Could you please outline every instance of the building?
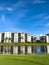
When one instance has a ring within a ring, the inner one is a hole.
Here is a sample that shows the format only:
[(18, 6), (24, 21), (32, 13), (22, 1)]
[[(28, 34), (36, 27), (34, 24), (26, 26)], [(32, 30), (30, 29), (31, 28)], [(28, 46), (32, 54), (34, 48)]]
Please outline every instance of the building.
[(10, 42), (16, 43), (20, 43), (25, 42), (23, 43), (28, 42), (33, 42), (33, 36), (26, 34), (28, 33), (20, 32), (22, 33), (16, 32), (0, 32), (0, 42), (2, 42), (6, 43), (4, 42), (9, 43), (7, 42), (12, 43)]
[(46, 34), (46, 42), (49, 43), (49, 34)]
[(46, 43), (46, 36), (40, 36), (40, 42), (45, 43)]
[(12, 32), (4, 32), (6, 33), (2, 33), (2, 35), (3, 41), (9, 43), (7, 42), (11, 42), (11, 36), (12, 38), (11, 33)]
[[(49, 43), (49, 34), (46, 34), (46, 42)], [(49, 44), (47, 47), (47, 52), (49, 55)]]
[(27, 35), (27, 42), (30, 42), (28, 43), (33, 42), (33, 36), (29, 35)]
[(23, 33), (22, 31), (21, 36), (21, 41), (19, 42), (27, 42), (27, 33)]
[[(37, 42), (37, 38), (30, 35), (26, 33), (22, 32), (0, 32), (0, 43), (11, 43), (11, 45), (7, 46), (9, 45), (1, 45), (0, 48), (0, 54), (28, 54), (41, 53), (48, 53), (49, 55), (49, 45), (47, 46), (37, 46), (27, 45), (29, 46), (25, 45), (17, 45), (19, 46), (15, 45), (15, 44), (19, 43), (17, 44), (22, 43), (29, 43), (27, 42), (32, 43), (34, 42), (35, 44)], [(40, 39), (41, 42), (45, 42), (49, 43), (49, 34), (46, 34), (46, 36), (41, 36)], [(12, 43), (15, 43), (13, 46)]]
[(14, 43), (19, 43), (21, 38), (21, 33), (16, 32), (12, 33), (14, 34), (13, 38), (14, 37), (13, 41), (14, 39)]

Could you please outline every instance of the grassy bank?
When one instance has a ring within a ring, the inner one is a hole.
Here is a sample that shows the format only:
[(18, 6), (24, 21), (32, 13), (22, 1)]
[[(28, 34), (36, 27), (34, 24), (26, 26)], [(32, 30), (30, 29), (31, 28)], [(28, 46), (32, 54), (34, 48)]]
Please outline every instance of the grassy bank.
[(43, 54), (39, 55), (41, 54), (35, 54), (37, 55), (34, 54), (32, 55), (0, 55), (0, 65), (49, 65), (49, 55), (47, 54)]
[(0, 43), (0, 46), (11, 46), (9, 45), (16, 46), (45, 46), (49, 45), (49, 43)]

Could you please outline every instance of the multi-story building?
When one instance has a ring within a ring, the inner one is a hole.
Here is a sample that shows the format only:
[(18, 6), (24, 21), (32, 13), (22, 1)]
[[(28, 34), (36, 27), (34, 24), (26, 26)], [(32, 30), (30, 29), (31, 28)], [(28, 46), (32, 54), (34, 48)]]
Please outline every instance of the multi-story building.
[(16, 33), (15, 31), (14, 36), (14, 42), (17, 43), (19, 42), (19, 33)]
[(4, 40), (3, 38), (4, 42), (11, 42), (11, 32), (6, 32), (1, 34), (4, 36)]
[(33, 42), (33, 36), (29, 35), (27, 35), (27, 42)]
[(33, 42), (33, 36), (26, 34), (28, 33), (20, 32), (22, 33), (16, 32), (5, 32), (1, 33), (0, 31), (0, 42), (8, 42), (6, 43), (11, 42), (9, 43), (14, 42), (14, 43), (27, 42)]
[(46, 34), (46, 42), (49, 43), (49, 34)]
[(27, 42), (27, 33), (23, 33), (22, 31), (21, 36), (21, 41), (19, 42)]
[[(49, 43), (49, 34), (46, 34), (46, 42)], [(49, 45), (47, 45), (47, 52), (49, 55)]]
[(40, 42), (45, 43), (46, 43), (46, 36), (40, 36)]

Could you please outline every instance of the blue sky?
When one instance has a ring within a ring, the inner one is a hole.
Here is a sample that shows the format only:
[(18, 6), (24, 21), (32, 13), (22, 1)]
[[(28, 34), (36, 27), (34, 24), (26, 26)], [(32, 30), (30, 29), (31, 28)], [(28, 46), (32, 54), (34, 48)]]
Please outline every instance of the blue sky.
[(17, 32), (26, 32), (33, 35), (38, 35), (45, 34), (49, 33), (49, 0), (0, 0), (0, 32), (7, 32), (5, 31), (14, 32), (12, 31)]

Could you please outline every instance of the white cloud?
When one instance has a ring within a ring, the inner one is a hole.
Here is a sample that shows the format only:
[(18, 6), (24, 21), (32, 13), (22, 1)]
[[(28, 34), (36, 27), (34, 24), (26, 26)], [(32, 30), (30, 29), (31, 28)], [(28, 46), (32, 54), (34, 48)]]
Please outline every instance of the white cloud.
[(15, 14), (13, 15), (16, 17), (16, 21), (18, 21), (19, 23), (20, 19), (21, 19), (26, 16), (26, 14), (28, 10), (20, 10)]
[(32, 17), (36, 19), (37, 17), (37, 19), (41, 19), (42, 23), (43, 22), (47, 20), (49, 20), (49, 15), (47, 15), (46, 13), (42, 13), (34, 16)]
[(49, 19), (49, 15), (45, 17), (45, 20)]
[(19, 19), (25, 16), (25, 12), (19, 12), (17, 15), (17, 19)]
[(13, 8), (6, 8), (9, 12), (13, 11)]
[(6, 10), (10, 12), (14, 10), (14, 8), (10, 7), (6, 7), (0, 6), (0, 11), (2, 11)]
[(8, 31), (19, 32), (28, 32), (26, 30), (18, 28), (12, 27), (8, 28), (10, 30)]
[(9, 8), (7, 3), (3, 4), (0, 4), (0, 11), (5, 10), (6, 10), (10, 12), (20, 8), (24, 8), (22, 7), (26, 4), (22, 1), (19, 1), (12, 4), (9, 4)]
[(45, 15), (43, 19), (42, 18), (42, 22), (44, 22), (48, 20), (49, 20), (49, 15)]
[(43, 13), (33, 16), (33, 18), (43, 18), (45, 15), (45, 13)]
[(49, 22), (47, 25), (49, 26)]
[(0, 10), (4, 10), (4, 8), (2, 7), (0, 7)]
[[(37, 21), (36, 22), (38, 22), (38, 24), (37, 23), (34, 25), (36, 27), (37, 26), (49, 27), (49, 23), (48, 23), (49, 22), (49, 15), (47, 15), (46, 13), (43, 13), (33, 16), (32, 18), (36, 20), (37, 19)], [(38, 21), (39, 21), (39, 22)]]
[(24, 2), (20, 1), (17, 2), (12, 6), (17, 9), (23, 7), (24, 6)]
[(31, 3), (33, 4), (37, 4), (46, 3), (46, 1), (42, 0), (35, 0)]
[(44, 25), (49, 28), (49, 23), (48, 23), (46, 24)]
[(6, 16), (2, 15), (1, 16), (2, 21), (5, 21), (5, 17)]
[(10, 12), (23, 7), (24, 5), (25, 4), (21, 1), (19, 1), (15, 3), (12, 5), (11, 3), (11, 7), (6, 7), (5, 9), (9, 11)]
[(38, 35), (41, 36), (45, 36), (42, 34)]

